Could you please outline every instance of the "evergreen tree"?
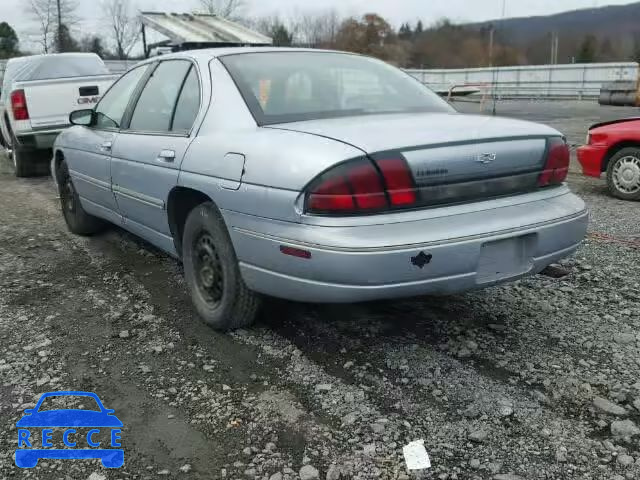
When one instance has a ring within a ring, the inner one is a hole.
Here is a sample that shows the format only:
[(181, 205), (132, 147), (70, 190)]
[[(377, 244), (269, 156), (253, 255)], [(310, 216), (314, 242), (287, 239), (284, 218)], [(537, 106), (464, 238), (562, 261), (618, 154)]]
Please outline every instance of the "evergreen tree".
[(596, 56), (598, 43), (597, 38), (593, 35), (589, 33), (584, 39), (579, 50), (577, 58), (578, 63), (592, 63), (596, 60)]
[(272, 26), (271, 36), (273, 41), (273, 46), (291, 46), (293, 41), (293, 35), (282, 23), (278, 23)]
[(13, 57), (19, 55), (19, 48), (18, 50), (19, 41), (16, 33), (14, 29), (6, 22), (0, 22), (0, 58), (8, 58)]

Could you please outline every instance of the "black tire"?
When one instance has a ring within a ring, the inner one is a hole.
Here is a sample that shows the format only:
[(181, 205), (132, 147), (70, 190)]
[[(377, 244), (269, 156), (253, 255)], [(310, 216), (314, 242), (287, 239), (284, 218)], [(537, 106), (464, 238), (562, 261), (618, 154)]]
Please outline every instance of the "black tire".
[(71, 178), (65, 161), (63, 160), (58, 168), (57, 177), (62, 213), (69, 230), (76, 235), (89, 236), (104, 230), (105, 222), (98, 218), (87, 213), (83, 208), (80, 202), (79, 196), (76, 191)]
[(12, 154), (11, 154), (14, 167), (15, 176), (19, 178), (31, 177), (37, 174), (39, 170), (33, 158), (33, 153), (17, 144), (14, 138), (12, 148)]
[(241, 276), (236, 255), (221, 214), (212, 202), (206, 202), (195, 207), (189, 214), (185, 225), (182, 246), (185, 278), (196, 310), (208, 325), (217, 330), (226, 331), (249, 326), (254, 322), (261, 302), (259, 295), (248, 289)]
[(607, 171), (607, 183), (609, 191), (614, 197), (625, 200), (640, 200), (640, 147), (632, 147), (622, 149), (611, 158), (608, 164)]

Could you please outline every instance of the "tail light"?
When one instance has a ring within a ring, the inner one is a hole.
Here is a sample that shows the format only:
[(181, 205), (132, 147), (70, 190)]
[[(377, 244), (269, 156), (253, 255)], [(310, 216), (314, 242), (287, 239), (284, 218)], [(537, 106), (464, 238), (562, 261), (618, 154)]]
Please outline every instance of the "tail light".
[(10, 96), (12, 109), (14, 118), (16, 121), (29, 119), (29, 115), (26, 98), (24, 90), (17, 90), (12, 92)]
[(317, 214), (344, 214), (375, 213), (399, 207), (406, 207), (415, 204), (417, 200), (416, 190), (412, 175), (406, 162), (403, 158), (386, 158), (378, 159), (374, 162), (366, 158), (361, 158), (344, 163), (333, 168), (323, 174), (308, 186), (306, 197), (306, 212)]
[(542, 187), (560, 184), (565, 180), (568, 174), (570, 159), (570, 151), (564, 139), (560, 138), (553, 138), (549, 140), (547, 155), (544, 168), (538, 179), (538, 186)]

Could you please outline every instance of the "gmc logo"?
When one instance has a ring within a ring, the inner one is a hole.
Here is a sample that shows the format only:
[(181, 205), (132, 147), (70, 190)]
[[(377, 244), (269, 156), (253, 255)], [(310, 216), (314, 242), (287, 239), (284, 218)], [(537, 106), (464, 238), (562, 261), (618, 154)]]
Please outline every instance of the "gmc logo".
[(96, 104), (100, 100), (100, 96), (94, 96), (92, 97), (82, 97), (77, 99), (77, 103), (80, 105), (92, 104)]

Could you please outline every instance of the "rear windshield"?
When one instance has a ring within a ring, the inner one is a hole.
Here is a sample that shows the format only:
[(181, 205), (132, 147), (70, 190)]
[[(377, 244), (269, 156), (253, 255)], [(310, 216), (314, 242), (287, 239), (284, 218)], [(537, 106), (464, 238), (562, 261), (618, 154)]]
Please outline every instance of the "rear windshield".
[(86, 55), (78, 56), (68, 56), (53, 55), (39, 57), (23, 62), (16, 70), (12, 80), (19, 81), (26, 81), (51, 79), (71, 77), (90, 76), (108, 74), (109, 71), (102, 60), (97, 56)]
[(429, 89), (403, 72), (381, 61), (356, 55), (324, 52), (265, 52), (224, 56), (220, 59), (232, 76), (258, 124), (262, 125), (327, 118), (387, 113), (440, 112), (452, 112), (452, 108)]

